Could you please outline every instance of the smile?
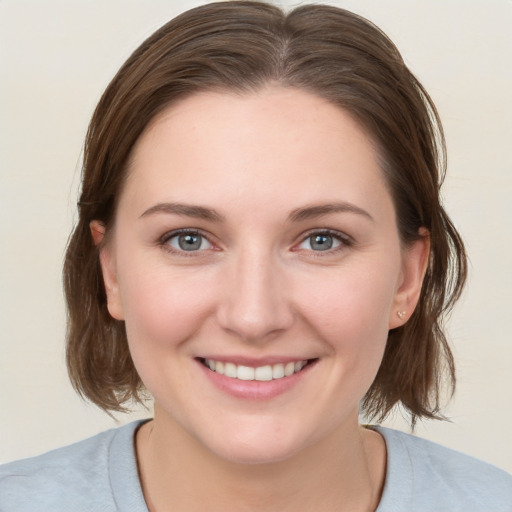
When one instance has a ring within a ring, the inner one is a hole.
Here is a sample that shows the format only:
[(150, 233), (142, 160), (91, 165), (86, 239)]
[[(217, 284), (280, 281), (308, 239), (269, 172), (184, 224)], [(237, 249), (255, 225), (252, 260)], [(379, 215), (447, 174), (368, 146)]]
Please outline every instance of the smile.
[(310, 361), (308, 360), (270, 365), (266, 365), (257, 367), (252, 367), (226, 362), (209, 359), (203, 359), (203, 364), (213, 371), (219, 374), (229, 378), (245, 381), (268, 381), (281, 379), (292, 375), (301, 371)]

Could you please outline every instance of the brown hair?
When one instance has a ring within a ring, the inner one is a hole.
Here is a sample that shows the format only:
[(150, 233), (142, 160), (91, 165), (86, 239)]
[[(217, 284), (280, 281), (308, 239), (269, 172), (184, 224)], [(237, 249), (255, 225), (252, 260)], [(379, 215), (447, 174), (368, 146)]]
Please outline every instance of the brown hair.
[(241, 93), (253, 92), (270, 83), (302, 89), (329, 100), (354, 116), (378, 145), (384, 174), (395, 204), (399, 232), (404, 245), (418, 239), (421, 226), (429, 230), (431, 246), (430, 258), (418, 306), (405, 326), (390, 331), (382, 365), (362, 404), (368, 416), (382, 419), (399, 403), (411, 414), (413, 424), (418, 417), (439, 418), (441, 380), (446, 370), (451, 391), (456, 383), (453, 358), (442, 329), (441, 318), (460, 296), (466, 275), (466, 258), (462, 241), (440, 203), (439, 191), (445, 172), (445, 150), (443, 132), (436, 109), (426, 91), (407, 68), (394, 44), (374, 24), (348, 11), (329, 6), (305, 5), (286, 14), (278, 8), (265, 3), (246, 1), (211, 3), (185, 12), (159, 29), (131, 55), (107, 88), (94, 113), (86, 137), (78, 224), (70, 239), (65, 260), (64, 279), (68, 308), (67, 361), (71, 380), (78, 392), (106, 410), (123, 410), (127, 399), (141, 400), (143, 387), (131, 360), (123, 322), (112, 319), (108, 313), (97, 248), (93, 243), (88, 225), (93, 219), (102, 221), (108, 229), (112, 225), (131, 150), (150, 121), (172, 103), (195, 92), (213, 89)]

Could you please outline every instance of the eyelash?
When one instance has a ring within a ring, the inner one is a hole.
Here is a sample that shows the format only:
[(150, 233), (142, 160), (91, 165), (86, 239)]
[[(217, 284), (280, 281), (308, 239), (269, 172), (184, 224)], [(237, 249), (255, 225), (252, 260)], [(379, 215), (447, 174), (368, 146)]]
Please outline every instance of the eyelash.
[(192, 251), (180, 250), (176, 249), (169, 244), (170, 240), (181, 235), (199, 236), (205, 239), (210, 245), (215, 246), (211, 241), (209, 236), (204, 233), (200, 230), (196, 229), (185, 228), (172, 231), (165, 234), (159, 239), (159, 245), (165, 250), (170, 253), (178, 255), (184, 257), (196, 257), (201, 254), (205, 252), (205, 250)]
[(294, 250), (301, 251), (301, 248), (295, 248), (314, 236), (329, 236), (340, 242), (339, 246), (331, 249), (331, 248), (322, 251), (306, 250), (314, 255), (314, 257), (325, 257), (342, 251), (354, 245), (354, 240), (346, 234), (335, 230), (327, 229), (313, 229), (303, 235), (300, 242), (294, 246)]
[[(354, 245), (353, 239), (344, 233), (335, 230), (327, 229), (313, 229), (302, 235), (300, 242), (291, 249), (298, 252), (304, 250), (297, 247), (313, 236), (329, 236), (340, 242), (339, 246), (334, 248), (330, 248), (323, 251), (305, 250), (317, 257), (324, 257), (345, 249)], [(159, 245), (168, 252), (184, 257), (196, 257), (207, 250), (206, 249), (194, 251), (179, 250), (172, 247), (169, 243), (170, 240), (181, 235), (190, 235), (203, 237), (210, 245), (215, 246), (208, 235), (197, 229), (185, 228), (172, 231), (165, 234), (159, 239)]]

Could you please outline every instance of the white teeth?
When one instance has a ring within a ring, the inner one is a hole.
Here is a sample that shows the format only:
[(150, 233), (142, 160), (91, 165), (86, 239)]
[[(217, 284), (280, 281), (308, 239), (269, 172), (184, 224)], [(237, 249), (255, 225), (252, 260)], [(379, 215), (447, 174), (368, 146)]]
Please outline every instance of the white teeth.
[(248, 381), (256, 380), (257, 381), (269, 381), (290, 376), (302, 370), (307, 363), (307, 360), (287, 363), (280, 363), (273, 365), (267, 365), (255, 368), (241, 365), (236, 365), (233, 363), (226, 363), (209, 359), (205, 359), (205, 363), (211, 370), (224, 376), (241, 380)]
[(285, 376), (289, 376), (293, 374), (295, 371), (295, 363), (291, 362), (289, 364), (288, 362), (284, 368), (284, 372)]
[(231, 363), (225, 363), (224, 368), (224, 375), (228, 377), (235, 378), (237, 377), (237, 368), (235, 364)]
[(254, 380), (255, 370), (254, 368), (240, 365), (237, 368), (237, 379), (249, 381), (250, 380)]
[(255, 380), (262, 381), (268, 381), (272, 380), (273, 376), (272, 366), (268, 365), (267, 366), (257, 367), (255, 370)]
[(282, 364), (277, 364), (272, 367), (272, 378), (274, 379), (278, 379), (284, 377), (285, 373), (284, 372), (284, 365)]

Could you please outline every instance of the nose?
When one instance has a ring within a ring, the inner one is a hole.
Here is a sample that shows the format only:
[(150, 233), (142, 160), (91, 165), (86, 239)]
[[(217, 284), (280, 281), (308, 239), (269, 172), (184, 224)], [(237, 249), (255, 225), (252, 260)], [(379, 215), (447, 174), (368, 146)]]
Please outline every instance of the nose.
[(222, 299), (219, 304), (217, 317), (221, 327), (245, 341), (254, 343), (266, 341), (289, 329), (293, 322), (294, 316), (287, 287), (285, 273), (282, 265), (268, 254), (247, 251), (234, 260), (224, 275)]

